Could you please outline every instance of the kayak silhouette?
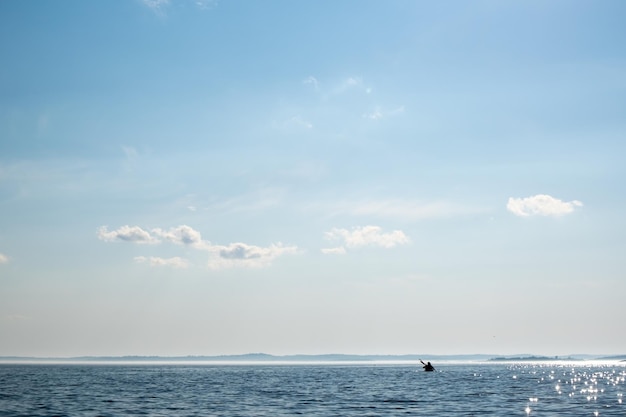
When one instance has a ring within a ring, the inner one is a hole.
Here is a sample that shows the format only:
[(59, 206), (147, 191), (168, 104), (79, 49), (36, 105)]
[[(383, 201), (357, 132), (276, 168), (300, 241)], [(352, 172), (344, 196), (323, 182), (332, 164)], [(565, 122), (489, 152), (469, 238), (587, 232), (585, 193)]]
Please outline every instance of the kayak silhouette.
[(435, 370), (434, 366), (430, 363), (430, 360), (428, 363), (424, 363), (420, 358), (420, 362), (424, 365), (423, 367), (425, 372), (431, 372), (435, 371)]

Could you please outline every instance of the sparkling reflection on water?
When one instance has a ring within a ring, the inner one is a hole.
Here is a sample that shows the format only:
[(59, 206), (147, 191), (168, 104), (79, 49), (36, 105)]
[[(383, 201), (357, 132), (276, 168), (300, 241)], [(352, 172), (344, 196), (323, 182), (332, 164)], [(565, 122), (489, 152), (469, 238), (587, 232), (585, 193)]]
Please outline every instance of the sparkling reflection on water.
[(626, 405), (623, 401), (626, 373), (626, 363), (589, 364), (578, 363), (459, 364), (440, 364), (434, 373), (422, 372), (420, 365), (394, 364), (206, 365), (0, 365), (0, 416), (291, 416), (295, 415), (318, 416), (464, 416), (493, 415), (626, 416)]

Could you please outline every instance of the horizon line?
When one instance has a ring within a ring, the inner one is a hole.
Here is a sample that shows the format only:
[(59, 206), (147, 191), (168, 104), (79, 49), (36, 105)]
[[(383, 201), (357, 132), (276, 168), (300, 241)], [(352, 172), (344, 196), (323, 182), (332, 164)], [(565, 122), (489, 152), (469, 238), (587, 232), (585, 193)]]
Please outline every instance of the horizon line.
[(300, 360), (319, 361), (379, 361), (390, 360), (421, 361), (423, 357), (440, 360), (508, 361), (519, 360), (529, 361), (536, 360), (541, 361), (554, 360), (626, 360), (626, 354), (590, 354), (544, 355), (523, 353), (502, 355), (481, 353), (467, 354), (353, 354), (337, 353), (315, 354), (290, 354), (278, 355), (258, 352), (260, 353), (205, 355), (90, 355), (68, 356), (44, 356), (0, 355), (0, 361), (17, 361), (21, 360), (34, 361), (152, 361), (259, 361), (267, 362), (276, 361), (296, 361)]

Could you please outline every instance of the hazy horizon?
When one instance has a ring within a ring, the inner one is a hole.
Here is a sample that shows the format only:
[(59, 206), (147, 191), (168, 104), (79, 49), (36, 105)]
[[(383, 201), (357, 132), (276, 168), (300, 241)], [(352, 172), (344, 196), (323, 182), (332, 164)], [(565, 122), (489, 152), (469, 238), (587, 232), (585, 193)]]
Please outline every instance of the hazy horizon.
[(5, 361), (9, 362), (22, 360), (31, 361), (70, 361), (137, 362), (170, 361), (174, 363), (183, 362), (284, 362), (382, 362), (388, 361), (397, 362), (418, 362), (429, 361), (441, 363), (465, 361), (469, 362), (484, 361), (549, 361), (553, 360), (564, 361), (572, 360), (579, 361), (599, 360), (620, 361), (626, 361), (626, 354), (595, 355), (583, 354), (546, 355), (521, 352), (517, 354), (504, 355), (484, 353), (448, 355), (411, 353), (394, 355), (378, 354), (364, 354), (360, 355), (344, 353), (306, 354), (296, 354), (276, 355), (264, 353), (229, 354), (223, 355), (183, 355), (177, 356), (141, 355), (99, 356), (52, 356), (48, 357), (30, 356), (0, 356), (0, 362)]
[(626, 2), (622, 1), (369, 1), (120, 0), (113, 2), (41, 2), (5, 0), (0, 7), (0, 356), (147, 356), (222, 355), (265, 351), (275, 355), (333, 353), (376, 354), (495, 352), (503, 356), (525, 352), (551, 356), (580, 352), (621, 355), (626, 345), (623, 300), (626, 289), (626, 163)]

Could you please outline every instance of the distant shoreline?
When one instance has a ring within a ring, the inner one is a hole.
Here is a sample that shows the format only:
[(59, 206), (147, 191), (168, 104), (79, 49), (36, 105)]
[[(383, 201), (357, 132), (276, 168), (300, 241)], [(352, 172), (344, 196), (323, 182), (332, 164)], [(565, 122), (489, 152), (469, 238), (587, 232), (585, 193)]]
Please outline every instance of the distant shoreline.
[(206, 362), (227, 363), (275, 363), (279, 362), (294, 363), (311, 363), (322, 362), (329, 363), (352, 362), (418, 362), (422, 360), (445, 362), (461, 361), (466, 362), (493, 362), (574, 361), (605, 360), (626, 361), (626, 355), (613, 355), (609, 356), (597, 355), (574, 355), (560, 356), (516, 355), (507, 356), (483, 354), (449, 355), (368, 355), (334, 354), (310, 355), (299, 354), (293, 355), (273, 355), (261, 353), (250, 353), (252, 354), (206, 356), (199, 355), (177, 356), (145, 356), (137, 355), (115, 356), (46, 357), (10, 356), (0, 356), (0, 363), (36, 362), (41, 363), (68, 362), (101, 362), (134, 363), (148, 362), (175, 363)]

